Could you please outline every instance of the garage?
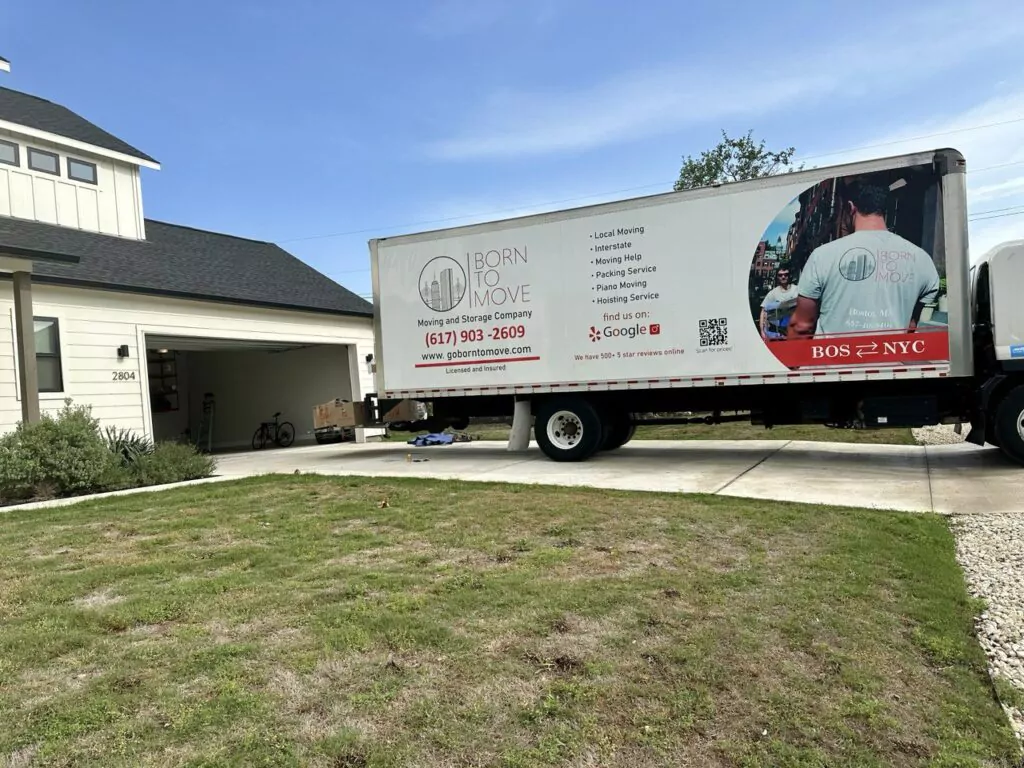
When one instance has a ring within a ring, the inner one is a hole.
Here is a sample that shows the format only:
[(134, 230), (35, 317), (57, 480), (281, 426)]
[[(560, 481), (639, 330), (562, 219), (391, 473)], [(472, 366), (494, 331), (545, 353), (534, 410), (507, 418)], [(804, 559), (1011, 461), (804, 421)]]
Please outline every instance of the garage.
[[(253, 437), (262, 422), (272, 422), (278, 412), (280, 421), (294, 425), (294, 444), (313, 443), (313, 406), (336, 398), (353, 399), (353, 384), (358, 399), (358, 372), (351, 369), (359, 363), (354, 345), (336, 344), (310, 344), (154, 335), (145, 335), (150, 410), (155, 440), (178, 440), (192, 442), (207, 450), (226, 451), (253, 448)], [(282, 443), (286, 446), (292, 442), (282, 433)]]

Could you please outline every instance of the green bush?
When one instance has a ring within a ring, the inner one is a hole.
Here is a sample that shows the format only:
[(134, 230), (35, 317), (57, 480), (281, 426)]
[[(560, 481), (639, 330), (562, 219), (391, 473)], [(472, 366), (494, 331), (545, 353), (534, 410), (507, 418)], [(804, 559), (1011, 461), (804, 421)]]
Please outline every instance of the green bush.
[(66, 496), (177, 482), (209, 477), (215, 469), (215, 460), (197, 452), (193, 446), (174, 443), (153, 444), (129, 430), (109, 427), (102, 431), (88, 406), (74, 406), (67, 400), (63, 409), (56, 415), (45, 414), (37, 423), (18, 425), (14, 431), (0, 437), (0, 501), (10, 502)]
[(92, 417), (90, 407), (72, 406), (70, 399), (56, 416), (45, 414), (38, 422), (18, 425), (16, 429), (0, 438), (0, 499), (15, 500), (71, 495), (121, 486), (125, 480), (117, 458), (110, 451), (100, 433), (97, 420)]
[(137, 461), (139, 457), (153, 453), (153, 444), (146, 438), (137, 434), (129, 429), (107, 426), (104, 432), (104, 436), (107, 447), (113, 454), (119, 458), (122, 467), (131, 468)]
[(168, 442), (157, 444), (150, 453), (138, 456), (130, 470), (136, 481), (136, 485), (155, 485), (179, 482), (204, 478), (212, 475), (217, 465), (212, 457), (199, 453), (193, 445)]

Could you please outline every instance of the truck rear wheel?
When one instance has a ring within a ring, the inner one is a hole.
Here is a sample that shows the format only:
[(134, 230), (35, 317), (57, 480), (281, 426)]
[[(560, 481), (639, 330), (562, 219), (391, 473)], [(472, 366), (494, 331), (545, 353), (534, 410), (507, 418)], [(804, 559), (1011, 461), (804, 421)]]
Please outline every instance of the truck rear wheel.
[(543, 402), (537, 411), (534, 436), (543, 453), (554, 461), (569, 462), (586, 460), (600, 449), (603, 435), (602, 420), (598, 412), (591, 403), (580, 397), (557, 398)]
[(1020, 385), (1011, 390), (999, 403), (995, 411), (995, 431), (1000, 449), (1013, 460), (1024, 465), (1024, 385)]
[(629, 414), (621, 412), (613, 412), (606, 415), (602, 440), (601, 451), (607, 451), (616, 450), (630, 441), (634, 436), (636, 429)]

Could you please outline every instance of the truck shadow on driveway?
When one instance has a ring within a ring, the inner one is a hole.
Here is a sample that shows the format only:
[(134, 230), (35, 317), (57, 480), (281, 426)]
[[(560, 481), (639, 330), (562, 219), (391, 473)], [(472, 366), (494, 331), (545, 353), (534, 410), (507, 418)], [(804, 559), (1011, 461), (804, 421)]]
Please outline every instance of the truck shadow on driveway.
[(1017, 477), (1024, 479), (1021, 469), (996, 448), (963, 444), (940, 446), (918, 446), (766, 440), (762, 441), (657, 441), (635, 442), (613, 452), (600, 453), (584, 462), (574, 463), (559, 463), (548, 460), (534, 443), (524, 452), (507, 451), (503, 442), (480, 442), (431, 447), (419, 447), (403, 444), (381, 444), (336, 446), (334, 450), (317, 449), (317, 462), (336, 460), (344, 462), (365, 461), (406, 462), (409, 457), (420, 463), (455, 464), (467, 462), (505, 464), (532, 462), (584, 472), (593, 467), (608, 468), (618, 464), (672, 467), (687, 463), (764, 463), (778, 455), (783, 455), (788, 463), (824, 463), (869, 468), (920, 466), (943, 471), (993, 472), (1014, 471)]

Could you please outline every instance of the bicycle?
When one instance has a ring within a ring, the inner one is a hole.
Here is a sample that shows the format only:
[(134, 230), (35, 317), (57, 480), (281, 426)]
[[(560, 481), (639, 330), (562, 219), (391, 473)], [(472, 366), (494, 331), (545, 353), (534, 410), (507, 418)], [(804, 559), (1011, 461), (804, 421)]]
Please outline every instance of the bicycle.
[(290, 446), (294, 440), (295, 434), (295, 427), (289, 422), (278, 422), (281, 412), (273, 414), (273, 422), (262, 422), (254, 435), (252, 441), (252, 449), (259, 450), (264, 449), (269, 441), (282, 448)]

